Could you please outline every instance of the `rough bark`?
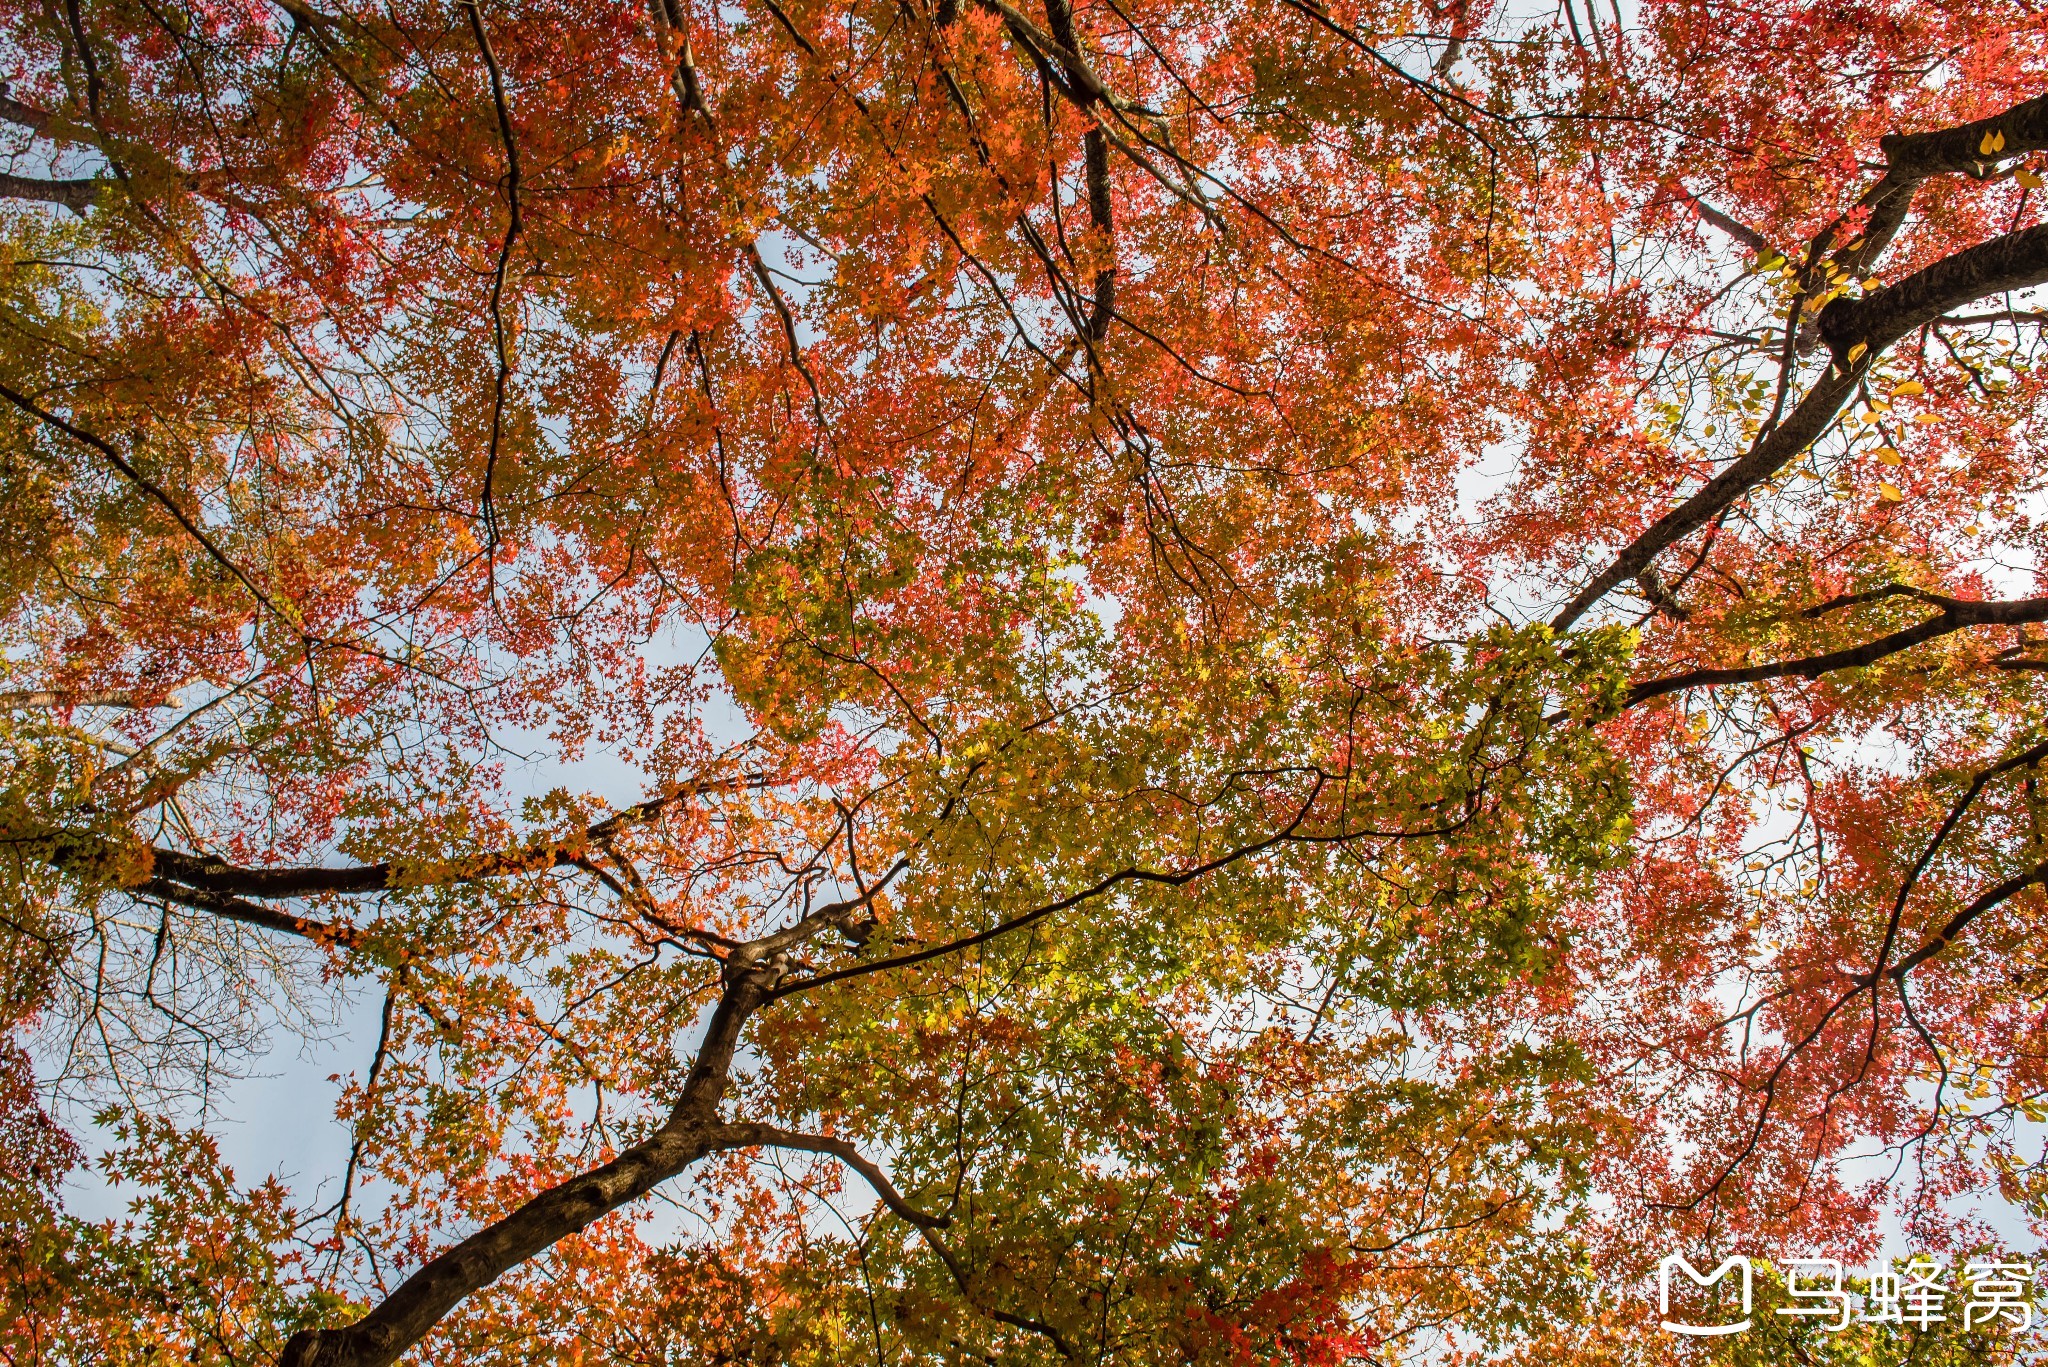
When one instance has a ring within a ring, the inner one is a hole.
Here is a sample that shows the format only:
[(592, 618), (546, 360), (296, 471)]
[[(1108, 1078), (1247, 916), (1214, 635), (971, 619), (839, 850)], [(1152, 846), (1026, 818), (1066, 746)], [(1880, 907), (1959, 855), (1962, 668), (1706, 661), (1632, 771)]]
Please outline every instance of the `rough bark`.
[(95, 178), (45, 180), (0, 173), (0, 198), (36, 201), (60, 205), (80, 214), (93, 205), (101, 189), (110, 182)]

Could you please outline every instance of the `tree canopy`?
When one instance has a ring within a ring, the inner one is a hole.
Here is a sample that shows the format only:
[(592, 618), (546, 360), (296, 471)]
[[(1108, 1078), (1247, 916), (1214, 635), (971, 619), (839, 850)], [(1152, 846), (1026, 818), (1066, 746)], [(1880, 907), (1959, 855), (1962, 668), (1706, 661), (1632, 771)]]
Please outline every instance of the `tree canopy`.
[[(1641, 1288), (1665, 1251), (1868, 1254), (1887, 1218), (1930, 1247), (1989, 1246), (1968, 1198), (2048, 1221), (2048, 849), (2036, 771), (2048, 754), (2041, 283), (2048, 282), (2048, 20), (2024, 0), (1567, 0), (1550, 10), (1469, 0), (652, 0), (646, 6), (529, 0), (51, 0), (3, 7), (0, 205), (0, 1352), (8, 1363), (527, 1364), (1664, 1362), (1673, 1350)], [(375, 1022), (331, 1093), (350, 1157), (322, 1182), (229, 1171), (217, 1143), (222, 1088), (353, 1001)], [(88, 1160), (135, 1202), (125, 1221), (72, 1214), (65, 1185)], [(631, 802), (589, 790), (595, 765), (639, 785)]]

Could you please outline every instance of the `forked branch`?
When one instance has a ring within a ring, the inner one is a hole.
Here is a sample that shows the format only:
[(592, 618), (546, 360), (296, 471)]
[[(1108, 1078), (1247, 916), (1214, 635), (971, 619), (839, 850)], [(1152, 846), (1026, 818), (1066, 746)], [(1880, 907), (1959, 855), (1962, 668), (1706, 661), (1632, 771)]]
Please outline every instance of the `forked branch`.
[[(1935, 262), (1900, 281), (1857, 298), (1838, 297), (1819, 313), (1818, 334), (1833, 361), (1780, 424), (1767, 427), (1744, 455), (1639, 535), (1553, 617), (1552, 628), (1563, 632), (1613, 588), (1640, 575), (1661, 552), (1704, 525), (1804, 452), (1828, 427), (1880, 355), (1902, 337), (1979, 298), (2048, 282), (2048, 224), (2008, 233)], [(1914, 187), (1933, 174), (1976, 169), (1994, 158), (1982, 150), (1986, 138), (2004, 132), (2003, 157), (2048, 144), (2048, 98), (2042, 96), (1989, 119), (1941, 131), (1883, 140), (1893, 167), (1863, 201), (1872, 205), (1872, 219), (1856, 243), (1849, 266), (1865, 269), (1898, 226), (1889, 215), (1904, 216)], [(1818, 262), (1839, 229), (1833, 225), (1816, 238), (1811, 255)]]

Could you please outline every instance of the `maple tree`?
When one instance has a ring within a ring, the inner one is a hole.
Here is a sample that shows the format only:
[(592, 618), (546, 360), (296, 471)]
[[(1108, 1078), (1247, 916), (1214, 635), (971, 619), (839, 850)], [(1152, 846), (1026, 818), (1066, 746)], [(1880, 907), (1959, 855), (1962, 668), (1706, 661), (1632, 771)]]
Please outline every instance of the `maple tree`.
[[(1887, 0), (1514, 9), (1481, 3), (751, 0), (720, 5), (60, 2), (6, 7), (0, 275), (0, 563), (6, 596), (0, 1342), (9, 1362), (564, 1362), (1662, 1360), (1640, 1279), (1666, 1249), (1869, 1252), (1887, 1208), (1925, 1241), (1986, 1241), (1956, 1200), (1982, 1192), (2048, 1220), (2048, 1159), (2032, 1149), (2048, 1083), (2038, 559), (2048, 35), (2033, 9)], [(321, 1190), (238, 1182), (212, 1135), (216, 1089), (280, 1035), (319, 1036), (335, 1001), (365, 999), (377, 1023), (339, 1097), (348, 1166)], [(64, 1207), (96, 1106), (107, 1177), (141, 1192), (129, 1221), (85, 1221)], [(635, 804), (577, 791), (592, 756), (646, 780)], [(1842, 1352), (1911, 1354), (1880, 1333)]]

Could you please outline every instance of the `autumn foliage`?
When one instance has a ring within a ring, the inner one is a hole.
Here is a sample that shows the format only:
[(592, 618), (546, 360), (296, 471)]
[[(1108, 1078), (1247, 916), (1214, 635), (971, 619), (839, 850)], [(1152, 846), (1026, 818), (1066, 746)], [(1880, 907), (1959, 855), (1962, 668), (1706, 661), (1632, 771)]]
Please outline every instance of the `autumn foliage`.
[[(1867, 1255), (1888, 1222), (1928, 1248), (1983, 1247), (2048, 1220), (2048, 886), (2043, 539), (2048, 22), (2024, 4), (1680, 0), (1536, 9), (1469, 0), (666, 0), (594, 7), (543, 0), (51, 0), (3, 6), (0, 205), (0, 1361), (265, 1363), (1274, 1363), (1669, 1360), (1643, 1280), (1666, 1250)], [(237, 1077), (340, 1014), (356, 1063), (311, 1108), (350, 1138), (343, 1172), (232, 1172), (218, 1140)], [(125, 1222), (79, 1216), (66, 1193), (88, 1170), (135, 1204)]]

